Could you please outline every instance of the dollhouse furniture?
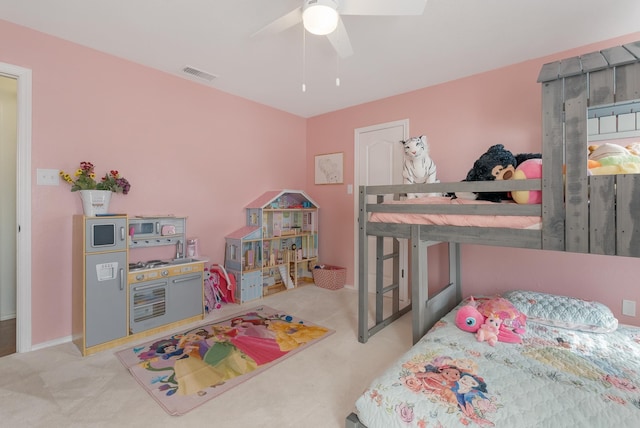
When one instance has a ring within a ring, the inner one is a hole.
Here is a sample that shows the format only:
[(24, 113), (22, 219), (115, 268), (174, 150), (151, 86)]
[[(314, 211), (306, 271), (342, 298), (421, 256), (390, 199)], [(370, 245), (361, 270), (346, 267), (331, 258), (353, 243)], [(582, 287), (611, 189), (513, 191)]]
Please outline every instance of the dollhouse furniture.
[(246, 225), (226, 236), (225, 267), (229, 273), (235, 275), (237, 283), (236, 297), (241, 304), (270, 294), (313, 282), (312, 271), (317, 262), (318, 252), (318, 206), (304, 191), (294, 190), (277, 190), (267, 192), (246, 206)]
[[(588, 170), (589, 137), (595, 124), (622, 123), (626, 133), (629, 114), (637, 118), (640, 105), (640, 41), (544, 65), (538, 77), (542, 90), (542, 179), (377, 186), (361, 186), (359, 193), (359, 304), (358, 339), (363, 342), (411, 309), (414, 343), (459, 343), (459, 350), (468, 346), (445, 333), (443, 340), (438, 330), (424, 334), (440, 320), (446, 324), (451, 323), (451, 311), (461, 301), (460, 262), (460, 244), (464, 243), (630, 257), (640, 257), (640, 174), (591, 175)], [(542, 203), (535, 205), (452, 200), (445, 198), (423, 198), (400, 202), (398, 195), (406, 193), (507, 192), (520, 190), (542, 191)], [(393, 259), (392, 267), (385, 277), (398, 278), (398, 256), (384, 254), (383, 239), (393, 239), (395, 248), (400, 238), (409, 240), (410, 260), (411, 305), (400, 309), (398, 302), (398, 286), (383, 284), (384, 260)], [(449, 283), (436, 294), (427, 282), (427, 247), (444, 241), (449, 247)], [(358, 413), (347, 416), (346, 427), (365, 427), (360, 419), (375, 421), (377, 410), (403, 413), (406, 417), (415, 409), (406, 401), (394, 408), (390, 389), (367, 390), (369, 397), (384, 399), (387, 406), (368, 405), (358, 406)], [(369, 326), (368, 259), (368, 237), (376, 238), (376, 301), (373, 326)], [(589, 414), (627, 416), (618, 405), (612, 407), (594, 390), (587, 402), (605, 404), (597, 407), (579, 406)], [(593, 355), (593, 364), (603, 366), (610, 363), (603, 350), (613, 347), (602, 334)], [(489, 425), (474, 407), (462, 402), (463, 419)], [(544, 414), (524, 416), (533, 426), (543, 426), (552, 409)], [(524, 369), (512, 373), (518, 386), (534, 382)], [(547, 407), (530, 405), (530, 395), (524, 407), (513, 401), (514, 415), (524, 415), (524, 409)], [(496, 347), (492, 358), (496, 361), (510, 361), (511, 356)], [(595, 339), (575, 336), (575, 347)], [(628, 388), (637, 391), (640, 386), (636, 370), (635, 377)], [(622, 138), (615, 132), (609, 131), (609, 138)], [(394, 426), (385, 421), (370, 426)], [(595, 426), (588, 417), (582, 425)], [(615, 344), (629, 342), (618, 336)], [(631, 331), (629, 337), (638, 337), (638, 331)], [(502, 389), (502, 398), (512, 393)], [(400, 372), (392, 372), (397, 383)], [(614, 120), (603, 119), (606, 115), (614, 115)], [(560, 392), (553, 395), (554, 400), (563, 396)], [(395, 201), (384, 204), (385, 197)], [(390, 310), (385, 306), (387, 300), (391, 302)], [(371, 400), (360, 398), (359, 403)], [(455, 222), (464, 217), (464, 223)]]

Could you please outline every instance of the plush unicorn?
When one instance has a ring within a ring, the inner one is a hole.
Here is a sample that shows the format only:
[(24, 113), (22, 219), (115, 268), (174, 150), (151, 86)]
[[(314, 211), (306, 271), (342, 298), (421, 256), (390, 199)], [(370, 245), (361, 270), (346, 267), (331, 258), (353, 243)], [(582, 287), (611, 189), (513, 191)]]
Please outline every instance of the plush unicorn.
[[(499, 297), (477, 301), (472, 296), (468, 303), (460, 307), (457, 312), (455, 320), (456, 326), (465, 331), (477, 334), (476, 337), (479, 341), (487, 341), (490, 345), (494, 346), (496, 341), (511, 343), (523, 343), (520, 334), (524, 334), (526, 321), (526, 316), (518, 311), (512, 304), (503, 298)], [(494, 341), (493, 335), (496, 336)]]
[(499, 335), (500, 331), (500, 327), (502, 323), (499, 317), (498, 318), (495, 314), (491, 314), (480, 327), (476, 333), (476, 337), (479, 342), (486, 341), (490, 344), (488, 345), (494, 346), (498, 340)]

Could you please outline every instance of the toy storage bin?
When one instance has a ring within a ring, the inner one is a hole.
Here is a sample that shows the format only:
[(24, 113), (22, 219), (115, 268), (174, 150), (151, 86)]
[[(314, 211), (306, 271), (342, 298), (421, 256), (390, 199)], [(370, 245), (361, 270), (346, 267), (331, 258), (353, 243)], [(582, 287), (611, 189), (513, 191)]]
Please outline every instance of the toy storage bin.
[(337, 266), (326, 265), (322, 268), (313, 269), (313, 276), (314, 282), (318, 287), (334, 290), (336, 290), (344, 287), (346, 280), (346, 268)]

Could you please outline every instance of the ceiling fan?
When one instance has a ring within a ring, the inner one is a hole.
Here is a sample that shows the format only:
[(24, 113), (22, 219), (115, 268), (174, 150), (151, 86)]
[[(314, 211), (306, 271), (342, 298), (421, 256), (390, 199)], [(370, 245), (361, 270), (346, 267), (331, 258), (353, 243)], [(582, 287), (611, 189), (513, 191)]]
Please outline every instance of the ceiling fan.
[(353, 50), (345, 27), (341, 19), (341, 15), (398, 16), (421, 15), (426, 5), (427, 0), (303, 0), (301, 6), (291, 11), (272, 22), (252, 35), (252, 37), (260, 35), (273, 34), (283, 31), (302, 22), (307, 32), (319, 35), (326, 35), (340, 57), (344, 58), (353, 55)]

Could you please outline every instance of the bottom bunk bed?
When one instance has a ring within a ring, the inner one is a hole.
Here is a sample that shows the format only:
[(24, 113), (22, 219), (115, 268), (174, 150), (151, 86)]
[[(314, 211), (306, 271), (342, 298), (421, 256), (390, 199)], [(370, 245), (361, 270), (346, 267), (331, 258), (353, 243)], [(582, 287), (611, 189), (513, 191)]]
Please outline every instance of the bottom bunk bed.
[(385, 372), (375, 379), (357, 400), (356, 411), (345, 419), (346, 428), (439, 427), (489, 426), (504, 427), (555, 427), (578, 426), (601, 427), (636, 427), (640, 416), (640, 328), (618, 325), (611, 311), (602, 304), (554, 295), (514, 290), (504, 295), (516, 308), (529, 316), (521, 344), (498, 342), (494, 346), (478, 341), (474, 335), (457, 327), (455, 321), (458, 306), (438, 321), (428, 333)]
[[(412, 310), (413, 343), (417, 342), (435, 322), (461, 300), (461, 274), (460, 243), (494, 245), (534, 249), (541, 249), (544, 235), (541, 226), (541, 207), (530, 205), (523, 206), (511, 202), (497, 203), (440, 197), (428, 197), (405, 200), (390, 200), (412, 187), (429, 186), (440, 191), (445, 185), (447, 189), (472, 189), (483, 183), (443, 183), (427, 185), (362, 186), (360, 190), (359, 247), (358, 273), (359, 311), (358, 340), (364, 343), (372, 336), (408, 311)], [(427, 248), (438, 244), (448, 244), (449, 272), (449, 281), (439, 293), (433, 293), (440, 288), (428, 283), (428, 261)], [(407, 277), (411, 288), (411, 305), (400, 309), (399, 304), (399, 277), (404, 270), (399, 259), (399, 240), (406, 240), (409, 268)], [(511, 180), (511, 182), (497, 182), (492, 184), (508, 188), (539, 185), (539, 180)], [(373, 326), (369, 324), (369, 282), (375, 280), (375, 309)], [(369, 238), (375, 238), (376, 244), (371, 249), (375, 254), (375, 276), (371, 275), (369, 264)], [(384, 305), (391, 293), (391, 314), (384, 318)], [(371, 197), (375, 197), (378, 203), (368, 203)]]

